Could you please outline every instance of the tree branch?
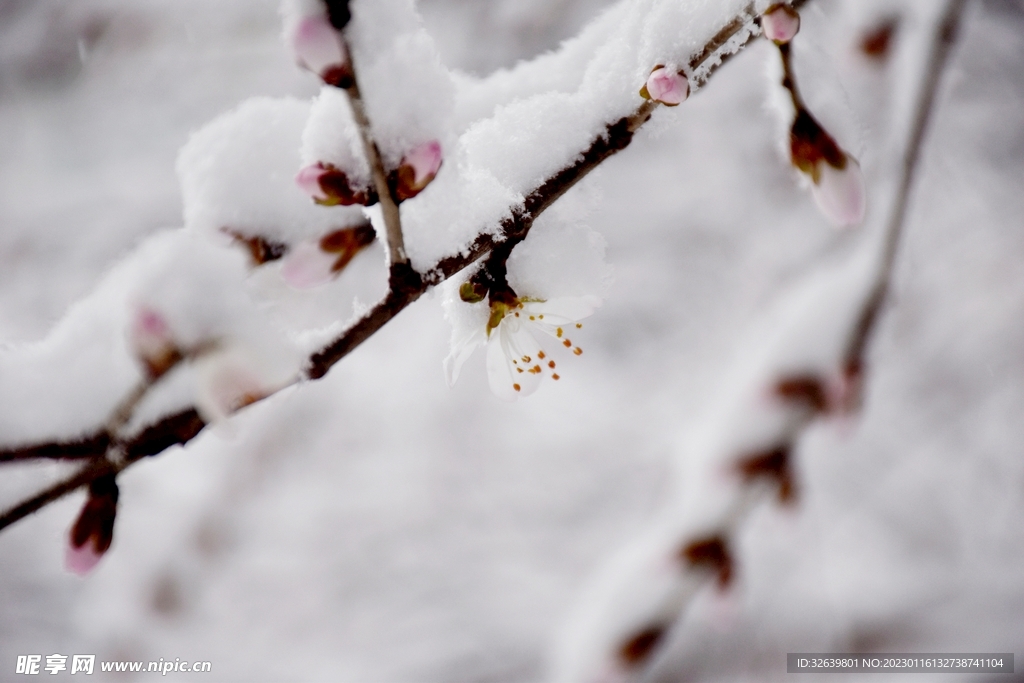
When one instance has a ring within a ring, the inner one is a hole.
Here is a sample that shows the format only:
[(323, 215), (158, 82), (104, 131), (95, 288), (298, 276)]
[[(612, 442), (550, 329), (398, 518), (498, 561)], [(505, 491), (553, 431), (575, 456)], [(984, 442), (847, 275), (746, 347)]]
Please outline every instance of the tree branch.
[[(443, 258), (420, 277), (409, 267), (401, 236), (401, 227), (379, 153), (369, 133), (369, 124), (354, 77), (351, 88), (346, 87), (363, 140), (385, 216), (392, 267), (391, 289), (387, 295), (333, 341), (310, 357), (304, 376), (310, 379), (322, 378), (331, 367), (421, 296), (429, 287), (440, 283), (487, 254), (498, 244), (510, 239), (524, 239), (537, 217), (604, 160), (628, 146), (635, 132), (649, 119), (657, 104), (644, 100), (632, 112), (612, 123), (583, 150), (575, 162), (549, 178), (526, 197), (523, 207), (501, 223), (498, 234), (481, 234), (462, 252)], [(159, 420), (134, 438), (120, 443), (123, 456), (115, 465), (104, 459), (87, 465), (74, 475), (0, 515), (0, 530), (98, 477), (119, 472), (145, 456), (157, 454), (173, 445), (187, 443), (206, 425), (193, 409)], [(728, 56), (745, 47), (757, 35), (757, 31), (748, 32), (743, 41), (731, 46), (730, 41), (744, 30), (756, 16), (752, 1), (745, 9), (724, 25), (688, 63), (690, 74), (706, 66), (701, 84), (724, 63)], [(0, 452), (0, 462), (33, 458), (96, 458), (110, 447), (109, 435), (102, 433), (76, 441), (49, 443)], [(395, 264), (404, 264), (413, 277), (395, 277)], [(387, 204), (389, 197), (394, 205), (393, 222), (389, 223)], [(804, 0), (794, 0), (793, 6), (803, 5)], [(726, 47), (733, 48), (726, 54), (718, 54)]]
[(405, 250), (398, 202), (387, 180), (387, 174), (378, 148), (374, 139), (370, 123), (358, 84), (357, 74), (352, 58), (352, 52), (343, 29), (339, 33), (352, 75), (344, 81), (343, 88), (348, 98), (354, 119), (357, 125), (365, 154), (371, 170), (372, 181), (377, 194), (385, 225), (389, 262), (392, 269), (408, 265), (409, 260)]
[(908, 143), (904, 153), (899, 185), (885, 234), (881, 261), (874, 285), (848, 344), (845, 360), (847, 368), (859, 373), (864, 364), (864, 357), (869, 339), (875, 328), (890, 288), (896, 256), (904, 228), (912, 187), (915, 177), (926, 132), (931, 119), (942, 76), (958, 34), (965, 0), (950, 0), (938, 25), (936, 36), (931, 45), (926, 74), (914, 112)]

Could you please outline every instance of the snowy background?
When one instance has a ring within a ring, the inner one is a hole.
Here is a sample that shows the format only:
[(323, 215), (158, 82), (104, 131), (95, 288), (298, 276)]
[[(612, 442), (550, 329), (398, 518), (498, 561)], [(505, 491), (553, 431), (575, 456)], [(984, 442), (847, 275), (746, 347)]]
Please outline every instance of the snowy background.
[[(491, 396), (480, 352), (449, 391), (441, 369), (451, 334), (436, 297), (425, 296), (318, 382), (278, 395), (193, 442), (125, 472), (114, 548), (85, 581), (62, 570), (63, 537), (83, 499), (80, 493), (0, 533), (0, 670), (7, 679), (18, 654), (95, 653), (100, 660), (210, 660), (216, 681), (537, 681), (581, 586), (609, 555), (640, 532), (671, 492), (671, 475), (732, 368), (758, 345), (757, 327), (808, 269), (842, 254), (853, 238), (827, 226), (779, 153), (779, 123), (769, 108), (768, 44), (748, 48), (685, 105), (657, 116), (633, 143), (560, 202), (605, 237), (616, 282), (577, 340), (587, 351), (530, 399), (507, 405)], [(821, 422), (805, 436), (797, 454), (798, 506), (759, 510), (740, 537), (738, 584), (726, 602), (699, 601), (678, 632), (660, 675), (667, 680), (782, 680), (789, 651), (1024, 652), (1024, 111), (1024, 5), (1008, 0), (972, 2), (925, 150), (896, 277), (895, 297), (874, 341), (864, 413), (855, 422)], [(281, 44), (277, 3), (249, 0), (154, 2), (1, 0), (0, 5), (0, 343), (18, 344), (41, 338), (114, 264), (149, 235), (182, 222), (175, 156), (192, 131), (250, 95), (315, 96), (317, 81), (294, 67)], [(809, 104), (861, 161), (869, 182), (868, 223), (884, 218), (907, 80), (921, 49), (913, 11), (901, 25), (889, 64), (873, 63), (855, 50), (863, 28), (880, 15), (855, 1), (815, 0), (806, 11), (795, 63)], [(601, 11), (599, 0), (423, 0), (421, 9), (447, 64), (481, 75), (556, 46)], [(0, 502), (11, 504), (63, 470), (57, 465), (5, 466), (0, 474)], [(361, 255), (352, 275), (372, 271), (379, 249)]]

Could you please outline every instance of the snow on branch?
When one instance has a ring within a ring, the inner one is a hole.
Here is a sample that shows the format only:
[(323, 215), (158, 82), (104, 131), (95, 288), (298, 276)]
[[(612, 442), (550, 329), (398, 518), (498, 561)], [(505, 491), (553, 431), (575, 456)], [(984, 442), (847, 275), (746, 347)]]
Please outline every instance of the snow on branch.
[[(381, 3), (333, 3), (325, 25), (319, 1), (303, 0), (293, 3), (285, 22), (299, 60), (327, 82), (323, 107), (331, 107), (329, 91), (339, 86), (349, 94), (355, 126), (362, 133), (375, 190), (362, 197), (364, 204), (396, 198), (394, 216), (383, 208), (392, 266), (406, 261), (401, 248), (409, 248), (407, 277), (393, 282), (385, 297), (307, 359), (302, 377), (317, 379), (422, 294), (493, 252), (498, 245), (513, 245), (526, 237), (534, 221), (571, 187), (608, 157), (625, 148), (658, 105), (636, 94), (652, 68), (676, 59), (694, 91), (731, 55), (750, 42), (759, 32), (753, 3), (730, 2), (697, 10), (676, 2), (655, 3), (642, 12), (625, 2), (613, 10), (629, 20), (603, 29), (620, 31), (620, 39), (604, 49), (598, 41), (575, 91), (560, 95), (506, 93), (490, 100), (494, 116), (470, 123), (440, 173), (431, 140), (456, 145), (429, 115), (411, 121), (423, 92), (388, 80), (389, 62), (430, 66), (429, 46), (402, 0)], [(186, 148), (179, 166), (186, 197), (186, 218), (194, 226), (242, 242), (255, 265), (297, 252), (293, 240), (333, 225), (358, 225), (358, 206), (337, 200), (337, 174), (327, 162), (297, 179), (323, 207), (283, 209), (277, 186), (251, 191), (273, 175), (253, 176), (261, 166), (288, 167), (294, 147), (282, 143), (310, 114), (309, 105), (292, 101), (280, 105), (266, 99), (251, 102), (215, 122)], [(194, 438), (217, 412), (227, 414), (292, 382), (285, 367), (265, 379), (245, 376), (243, 362), (232, 365), (230, 396), (213, 395), (199, 407), (184, 402), (179, 386), (195, 380), (181, 379), (205, 357), (212, 368), (253, 354), (220, 341), (207, 354), (172, 368), (149, 384), (132, 359), (103, 360), (112, 389), (124, 386), (122, 398), (91, 402), (92, 415), (106, 404), (109, 416), (90, 431), (79, 416), (79, 436), (0, 450), (0, 462), (45, 458), (89, 460), (77, 473), (0, 515), (0, 530), (71, 491)], [(435, 173), (438, 178), (417, 201), (409, 202), (406, 225), (397, 223), (398, 195), (420, 191)], [(123, 315), (82, 306), (80, 315), (113, 318), (107, 328), (124, 329)], [(175, 387), (174, 396), (161, 402), (151, 398), (150, 384)], [(425, 78), (434, 95), (450, 87), (430, 73)], [(353, 156), (346, 180), (359, 185), (358, 158)], [(496, 198), (481, 210), (459, 196)], [(226, 168), (219, 160), (234, 153), (249, 161)], [(120, 292), (132, 277), (124, 273), (108, 286)], [(394, 170), (385, 193), (379, 177), (386, 166)], [(556, 145), (554, 155), (546, 152), (554, 136), (577, 146)], [(185, 348), (201, 339), (175, 340), (175, 348)], [(510, 132), (518, 133), (513, 150), (506, 141)], [(226, 329), (215, 338), (230, 339), (237, 333)], [(191, 327), (186, 321), (173, 320), (170, 328)], [(299, 216), (300, 223), (286, 228), (288, 216)], [(245, 203), (228, 202), (244, 193)], [(398, 103), (385, 97), (397, 91)], [(146, 270), (145, 264), (122, 269)]]

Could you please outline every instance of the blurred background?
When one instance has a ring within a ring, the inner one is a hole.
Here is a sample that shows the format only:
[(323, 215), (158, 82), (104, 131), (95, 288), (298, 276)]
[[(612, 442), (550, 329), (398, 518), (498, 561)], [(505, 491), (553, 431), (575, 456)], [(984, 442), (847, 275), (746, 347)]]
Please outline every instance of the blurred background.
[[(83, 499), (74, 495), (0, 534), (0, 680), (11, 678), (17, 654), (92, 653), (100, 660), (211, 660), (213, 681), (537, 681), (581, 583), (665, 503), (675, 462), (729, 369), (759, 341), (752, 330), (792, 282), (857, 237), (826, 226), (779, 152), (779, 124), (769, 105), (771, 49), (756, 43), (683, 106), (666, 113), (560, 203), (605, 235), (616, 281), (608, 300), (583, 331), (584, 356), (530, 399), (507, 405), (490, 396), (481, 353), (469, 361), (456, 388), (448, 390), (441, 369), (450, 334), (435, 297), (425, 297), (335, 368), (326, 379), (274, 397), (221, 428), (124, 473), (114, 548), (84, 581), (62, 570), (64, 536)], [(974, 0), (970, 5), (925, 148), (889, 308), (873, 341), (864, 411), (857, 419), (816, 424), (797, 450), (798, 505), (785, 510), (768, 505), (753, 516), (740, 539), (738, 581), (725, 614), (697, 604), (679, 629), (659, 676), (665, 680), (782, 680), (790, 651), (1024, 652), (1024, 5), (1016, 0)], [(150, 233), (181, 224), (174, 156), (193, 130), (250, 95), (314, 96), (317, 82), (292, 65), (282, 45), (275, 1), (0, 0), (0, 345), (38, 340), (106, 271)], [(805, 10), (796, 67), (811, 108), (861, 161), (870, 186), (868, 222), (885, 218), (906, 106), (922, 47), (922, 1), (813, 0)], [(555, 47), (609, 4), (602, 0), (421, 0), (421, 11), (448, 64), (479, 76)], [(0, 468), (0, 505), (7, 506), (63, 471), (51, 464)], [(888, 52), (872, 56), (861, 48), (867, 31), (899, 17)]]

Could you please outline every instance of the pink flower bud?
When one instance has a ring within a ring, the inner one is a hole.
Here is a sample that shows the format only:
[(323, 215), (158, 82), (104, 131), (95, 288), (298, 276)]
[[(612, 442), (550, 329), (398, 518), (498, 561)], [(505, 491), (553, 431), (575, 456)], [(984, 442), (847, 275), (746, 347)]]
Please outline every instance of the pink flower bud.
[(137, 310), (132, 322), (129, 335), (129, 343), (134, 354), (144, 365), (149, 375), (154, 378), (161, 376), (182, 358), (166, 321), (157, 311), (143, 307)]
[(93, 568), (97, 565), (102, 557), (102, 553), (97, 552), (92, 543), (88, 542), (80, 547), (76, 548), (69, 542), (65, 549), (65, 568), (69, 571), (79, 576), (84, 576), (91, 572)]
[(800, 25), (800, 16), (792, 7), (786, 4), (775, 4), (768, 8), (761, 17), (761, 23), (765, 37), (777, 44), (788, 43), (798, 32)]
[(659, 66), (652, 71), (641, 93), (645, 98), (653, 100), (669, 106), (676, 106), (685, 100), (689, 93), (689, 85), (685, 75), (672, 68), (664, 66)]
[(411, 166), (414, 172), (414, 182), (416, 186), (422, 188), (433, 179), (442, 164), (442, 152), (440, 144), (437, 140), (432, 140), (416, 147), (407, 154), (403, 162)]
[(291, 37), (291, 47), (296, 61), (305, 68), (321, 77), (328, 84), (342, 86), (345, 76), (349, 75), (346, 56), (340, 36), (330, 22), (327, 15), (319, 15), (305, 16), (296, 26)]
[(390, 179), (395, 189), (397, 197), (400, 201), (414, 197), (422, 191), (435, 177), (442, 163), (442, 150), (439, 141), (431, 140), (414, 148), (404, 156), (398, 169), (392, 172)]
[(65, 555), (65, 565), (68, 570), (81, 576), (91, 571), (111, 546), (119, 493), (114, 475), (107, 475), (94, 480), (90, 485), (89, 496), (69, 534)]
[(298, 289), (313, 288), (324, 284), (340, 273), (357, 254), (376, 239), (376, 234), (370, 224), (362, 224), (331, 232), (316, 241), (302, 242), (291, 250), (285, 258), (281, 273), (286, 283)]
[(858, 163), (851, 155), (845, 155), (846, 162), (842, 168), (837, 168), (822, 159), (818, 166), (819, 170), (817, 179), (812, 186), (812, 194), (820, 210), (831, 222), (840, 227), (852, 226), (860, 223), (863, 219), (865, 211), (865, 193), (864, 180)]
[(333, 268), (337, 256), (322, 250), (317, 242), (307, 242), (300, 243), (291, 249), (282, 261), (281, 275), (283, 280), (292, 287), (298, 289), (309, 289), (318, 287), (330, 281), (335, 275)]
[(791, 158), (795, 167), (810, 177), (813, 183), (812, 193), (820, 209), (830, 221), (839, 226), (849, 226), (859, 223), (863, 218), (865, 210), (865, 193), (864, 182), (858, 162), (843, 150), (806, 109), (800, 108), (790, 130), (790, 144)]
[(369, 190), (352, 187), (346, 173), (340, 169), (330, 164), (322, 162), (318, 162), (302, 168), (295, 177), (295, 182), (302, 191), (312, 197), (316, 203), (329, 206), (340, 205), (346, 206), (358, 204), (368, 206), (377, 202), (377, 194)]
[(326, 201), (329, 197), (324, 191), (320, 184), (320, 179), (328, 172), (321, 164), (317, 163), (302, 168), (295, 177), (295, 181), (298, 186), (303, 192), (319, 202)]

